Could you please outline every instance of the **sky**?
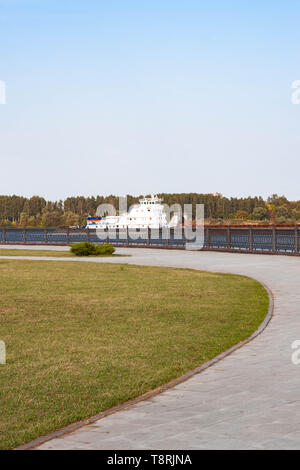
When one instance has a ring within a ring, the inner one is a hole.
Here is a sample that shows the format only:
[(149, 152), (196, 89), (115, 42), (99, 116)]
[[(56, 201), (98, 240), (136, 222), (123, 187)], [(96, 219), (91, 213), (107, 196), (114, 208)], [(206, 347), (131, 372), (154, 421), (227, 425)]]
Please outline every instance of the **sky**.
[(39, 195), (51, 200), (63, 199), (68, 196), (105, 194), (134, 195), (167, 192), (219, 193), (231, 197), (282, 194), (293, 200), (300, 199), (300, 105), (291, 104), (292, 83), (300, 78), (300, 0), (254, 0), (250, 1), (152, 0), (0, 0), (0, 79), (6, 83), (6, 104), (0, 104), (0, 194)]

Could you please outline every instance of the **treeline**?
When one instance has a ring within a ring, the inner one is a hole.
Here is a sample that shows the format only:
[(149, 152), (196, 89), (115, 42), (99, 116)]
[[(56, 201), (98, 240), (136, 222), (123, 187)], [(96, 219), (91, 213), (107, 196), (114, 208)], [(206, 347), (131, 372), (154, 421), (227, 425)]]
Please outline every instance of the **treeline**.
[[(195, 218), (196, 204), (204, 204), (206, 223), (249, 223), (250, 221), (260, 223), (275, 223), (280, 224), (300, 222), (300, 201), (290, 201), (284, 196), (273, 195), (265, 201), (262, 197), (228, 198), (218, 194), (182, 193), (178, 194), (162, 193), (157, 195), (162, 198), (164, 203), (170, 206), (175, 203), (184, 206), (184, 204), (192, 204)], [(112, 204), (118, 211), (118, 196), (112, 195), (106, 197), (102, 196), (90, 197), (79, 196), (53, 202), (38, 196), (28, 198), (15, 195), (11, 196), (0, 196), (0, 226), (35, 227), (74, 226), (85, 225), (88, 215), (95, 215), (98, 205), (105, 203)], [(139, 200), (142, 196), (137, 197), (129, 195), (127, 197), (128, 208)]]

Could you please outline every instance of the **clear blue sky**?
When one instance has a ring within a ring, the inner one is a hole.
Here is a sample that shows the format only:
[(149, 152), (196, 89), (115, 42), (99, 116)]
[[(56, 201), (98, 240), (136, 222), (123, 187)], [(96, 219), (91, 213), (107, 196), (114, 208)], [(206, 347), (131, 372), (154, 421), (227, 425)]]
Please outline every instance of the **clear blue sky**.
[(269, 195), (275, 192), (293, 199), (300, 199), (300, 105), (291, 105), (291, 83), (300, 78), (300, 1), (261, 1), (141, 0), (0, 0), (0, 80), (6, 81), (7, 105), (0, 105), (0, 149), (1, 177), (0, 194), (42, 195), (48, 199), (59, 199), (68, 195), (125, 194), (139, 194), (155, 192), (220, 192), (226, 196)]

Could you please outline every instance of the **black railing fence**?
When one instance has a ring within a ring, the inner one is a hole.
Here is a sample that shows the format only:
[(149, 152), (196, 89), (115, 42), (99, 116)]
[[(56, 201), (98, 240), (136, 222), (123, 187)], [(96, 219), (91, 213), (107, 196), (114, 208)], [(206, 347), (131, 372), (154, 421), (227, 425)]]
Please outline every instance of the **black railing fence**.
[[(126, 229), (102, 232), (101, 239), (98, 232), (94, 229), (48, 228), (44, 229), (36, 228), (0, 228), (0, 244), (65, 245), (85, 241), (97, 244), (108, 242), (116, 246), (132, 246), (181, 249), (185, 248), (187, 242), (184, 235), (180, 238), (174, 229), (168, 229), (168, 236), (165, 229), (154, 230), (142, 229), (133, 236)], [(243, 252), (300, 255), (299, 237), (300, 233), (300, 227), (250, 226), (237, 227), (233, 226), (227, 227), (221, 226), (206, 226), (204, 230), (204, 250), (239, 251)]]

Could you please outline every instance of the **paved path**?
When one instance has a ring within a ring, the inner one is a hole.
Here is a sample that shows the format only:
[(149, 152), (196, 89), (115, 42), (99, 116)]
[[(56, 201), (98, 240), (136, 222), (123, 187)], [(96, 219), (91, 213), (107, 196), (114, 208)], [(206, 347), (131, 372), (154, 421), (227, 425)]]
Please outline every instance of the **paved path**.
[[(132, 257), (110, 259), (109, 262), (181, 267), (249, 275), (267, 284), (274, 294), (275, 302), (274, 316), (265, 331), (253, 341), (202, 373), (164, 393), (127, 409), (104, 418), (91, 425), (85, 426), (74, 432), (44, 443), (39, 449), (237, 449), (300, 449), (300, 367), (291, 363), (291, 343), (300, 337), (300, 259), (294, 257), (206, 252), (194, 252), (145, 249), (119, 249), (123, 253), (130, 253)], [(96, 262), (107, 262), (109, 259), (97, 258)], [(66, 261), (75, 261), (67, 257)]]
[(36, 250), (41, 251), (45, 250), (50, 251), (69, 251), (70, 247), (69, 246), (43, 245), (32, 245), (12, 244), (0, 244), (0, 248), (9, 250), (13, 249), (30, 250)]

